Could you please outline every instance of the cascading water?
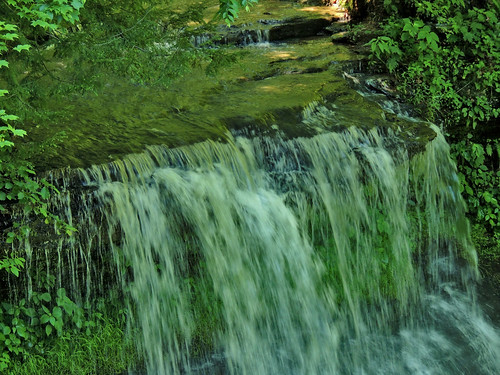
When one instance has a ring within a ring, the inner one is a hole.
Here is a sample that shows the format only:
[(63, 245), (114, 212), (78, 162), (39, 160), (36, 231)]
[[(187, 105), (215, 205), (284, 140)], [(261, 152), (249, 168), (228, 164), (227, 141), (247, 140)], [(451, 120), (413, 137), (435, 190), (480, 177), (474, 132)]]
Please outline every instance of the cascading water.
[(270, 29), (249, 29), (251, 30), (242, 29), (236, 33), (225, 36), (220, 39), (214, 39), (214, 35), (206, 34), (198, 35), (193, 37), (191, 41), (195, 47), (201, 47), (209, 45), (210, 43), (223, 44), (234, 44), (242, 46), (255, 45), (253, 44), (262, 45), (269, 45), (270, 35)]
[[(60, 259), (70, 265), (74, 288), (86, 300), (94, 293), (104, 293), (104, 274), (112, 276), (122, 287), (133, 314), (132, 322), (142, 337), (135, 337), (146, 358), (146, 374), (216, 373), (227, 374), (491, 374), (500, 372), (500, 341), (498, 331), (488, 323), (475, 303), (473, 284), (476, 278), (475, 251), (470, 247), (463, 203), (458, 191), (458, 181), (445, 140), (436, 128), (437, 137), (420, 153), (409, 159), (404, 143), (391, 131), (350, 129), (306, 139), (239, 138), (223, 144), (210, 141), (179, 149), (151, 148), (147, 153), (83, 171), (85, 184), (91, 191), (59, 203), (70, 222), (78, 215), (81, 239), (70, 244), (71, 251), (59, 249)], [(322, 109), (322, 116), (307, 111), (304, 125), (315, 126), (322, 121), (331, 121)], [(70, 200), (85, 199), (86, 207), (77, 214), (70, 209)], [(103, 260), (112, 252), (114, 260), (110, 265)]]

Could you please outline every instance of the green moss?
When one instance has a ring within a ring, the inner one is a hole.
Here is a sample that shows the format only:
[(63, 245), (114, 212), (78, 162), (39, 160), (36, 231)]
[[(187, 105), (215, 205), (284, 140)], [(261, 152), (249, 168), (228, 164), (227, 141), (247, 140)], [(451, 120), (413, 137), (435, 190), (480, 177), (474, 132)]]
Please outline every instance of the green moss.
[[(128, 154), (142, 152), (149, 145), (183, 146), (208, 139), (225, 141), (228, 130), (248, 126), (265, 131), (278, 127), (290, 136), (311, 135), (310, 130), (301, 125), (301, 111), (312, 102), (330, 102), (341, 125), (368, 127), (377, 126), (409, 129), (408, 140), (415, 141), (415, 136), (424, 126), (399, 119), (387, 118), (377, 104), (368, 101), (349, 86), (342, 76), (342, 62), (356, 62), (364, 57), (343, 46), (333, 45), (327, 36), (268, 46), (250, 46), (244, 49), (234, 48), (228, 50), (228, 60), (237, 60), (236, 64), (224, 65), (212, 76), (206, 76), (205, 66), (200, 66), (168, 87), (131, 83), (125, 78), (111, 74), (96, 62), (89, 86), (95, 91), (82, 93), (77, 87), (67, 88), (62, 82), (73, 81), (71, 74), (76, 57), (58, 58), (50, 48), (45, 53), (51, 74), (33, 79), (23, 74), (26, 70), (21, 61), (17, 70), (23, 92), (12, 96), (12, 112), (22, 116), (23, 127), (28, 133), (23, 145), (38, 171), (66, 167), (87, 167), (116, 160)], [(310, 7), (279, 1), (267, 1), (258, 4), (250, 13), (243, 12), (239, 22), (257, 24), (259, 19), (282, 18), (297, 16), (319, 17), (328, 7)], [(23, 115), (19, 109), (21, 99), (28, 104)], [(180, 8), (193, 2), (174, 2), (172, 6)], [(209, 7), (206, 14), (214, 14), (215, 0)], [(427, 138), (417, 141), (424, 145)]]
[[(131, 153), (142, 152), (147, 145), (163, 144), (172, 147), (194, 143), (207, 139), (225, 139), (227, 120), (243, 113), (252, 119), (259, 119), (282, 109), (300, 110), (309, 103), (335, 92), (348, 92), (356, 96), (339, 75), (327, 70), (332, 60), (339, 61), (355, 58), (344, 48), (332, 45), (325, 39), (305, 41), (299, 44), (281, 45), (270, 48), (251, 48), (249, 53), (236, 49), (231, 52), (238, 59), (238, 63), (222, 68), (215, 77), (207, 77), (202, 68), (195, 70), (188, 76), (174, 83), (169, 88), (133, 85), (118, 77), (108, 76), (95, 93), (59, 93), (59, 82), (46, 78), (39, 81), (44, 89), (33, 103), (38, 112), (27, 111), (24, 116), (24, 127), (28, 132), (25, 146), (43, 143), (51, 145), (58, 144), (58, 147), (46, 147), (33, 158), (38, 170), (68, 166), (83, 167), (108, 162)], [(95, 72), (104, 78), (105, 72)]]

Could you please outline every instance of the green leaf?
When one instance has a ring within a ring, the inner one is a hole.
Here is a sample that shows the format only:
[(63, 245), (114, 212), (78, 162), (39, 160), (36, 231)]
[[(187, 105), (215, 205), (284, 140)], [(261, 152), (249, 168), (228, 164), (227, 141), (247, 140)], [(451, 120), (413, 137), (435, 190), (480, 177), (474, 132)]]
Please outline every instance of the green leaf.
[(6, 147), (10, 147), (14, 146), (14, 143), (10, 141), (4, 140), (2, 141), (0, 141), (0, 148)]
[(13, 50), (17, 51), (18, 52), (22, 52), (20, 51), (26, 50), (26, 51), (30, 49), (31, 47), (31, 46), (27, 44), (22, 44), (24, 45), (19, 45), (13, 48)]
[(29, 308), (25, 310), (26, 315), (31, 318), (35, 317), (36, 313), (35, 309), (33, 308)]
[(83, 323), (81, 319), (79, 318), (74, 318), (74, 322), (78, 329), (81, 329), (83, 325)]
[(488, 156), (492, 156), (493, 152), (491, 144), (487, 144), (486, 149), (486, 153)]
[(60, 333), (61, 333), (63, 325), (63, 324), (62, 320), (57, 320), (54, 325), (54, 328)]
[(73, 0), (71, 3), (72, 7), (77, 10), (78, 10), (83, 7), (83, 5), (81, 1), (77, 0)]
[(49, 336), (52, 332), (53, 329), (51, 325), (46, 325), (45, 330), (47, 336)]
[(12, 41), (17, 38), (18, 38), (18, 34), (14, 33), (7, 33), (5, 34), (0, 34), (0, 39), (2, 39)]
[(0, 120), (1, 119), (4, 121), (14, 121), (19, 119), (19, 117), (15, 115), (6, 115), (8, 114), (0, 116)]
[(414, 24), (415, 27), (420, 28), (424, 26), (424, 22), (421, 20), (419, 19), (415, 21)]
[(50, 302), (51, 301), (51, 297), (49, 293), (44, 293), (38, 297), (42, 300), (46, 302)]
[(5, 60), (0, 60), (0, 68), (3, 67), (8, 67), (9, 65), (7, 61)]
[(34, 27), (39, 26), (45, 29), (51, 29), (53, 25), (48, 23), (48, 22), (40, 20), (35, 20), (37, 21), (32, 21), (31, 24)]
[(4, 26), (3, 24), (3, 29), (7, 31), (13, 31), (17, 30), (17, 26), (12, 24), (5, 24)]
[(18, 326), (20, 327), (17, 327), (17, 334), (21, 337), (26, 339), (27, 337), (27, 335), (26, 328), (22, 326)]
[(66, 297), (66, 293), (64, 288), (59, 288), (57, 291), (57, 296), (62, 299), (62, 298)]
[(40, 191), (39, 193), (42, 199), (46, 200), (50, 197), (50, 193), (48, 189), (46, 188), (48, 187), (43, 187)]
[(60, 307), (56, 306), (57, 307), (54, 307), (52, 312), (53, 316), (57, 318), (61, 318), (62, 316), (62, 311)]

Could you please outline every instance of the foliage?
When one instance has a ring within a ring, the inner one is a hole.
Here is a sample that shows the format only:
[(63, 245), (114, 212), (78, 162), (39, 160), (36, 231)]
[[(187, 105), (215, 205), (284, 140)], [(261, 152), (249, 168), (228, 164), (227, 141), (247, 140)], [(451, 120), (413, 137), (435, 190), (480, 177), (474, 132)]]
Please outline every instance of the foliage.
[(447, 125), (462, 121), (473, 127), (499, 116), (498, 95), (500, 91), (500, 72), (498, 68), (500, 55), (499, 46), (500, 24), (498, 20), (498, 12), (494, 9), (468, 8), (463, 1), (454, 1), (442, 0), (438, 2), (415, 2), (416, 10), (416, 17), (401, 18), (397, 15), (391, 16), (383, 28), (385, 35), (374, 39), (370, 42), (373, 57), (384, 63), (390, 72), (396, 74), (400, 81), (400, 88), (413, 103), (424, 108), (428, 117), (434, 120), (444, 115), (444, 119)]
[(135, 350), (134, 343), (126, 337), (126, 333), (122, 327), (113, 320), (103, 317), (92, 331), (90, 337), (81, 331), (75, 334), (65, 332), (62, 336), (57, 339), (53, 347), (48, 350), (42, 355), (37, 354), (31, 355), (23, 362), (15, 361), (9, 375), (22, 375), (26, 374), (37, 375), (63, 374), (72, 375), (113, 375), (124, 372), (140, 362), (140, 358)]
[[(44, 218), (46, 224), (54, 222), (58, 228), (63, 228), (69, 235), (74, 229), (64, 223), (56, 216), (49, 212), (47, 200), (50, 195), (50, 191), (56, 189), (44, 180), (38, 181), (34, 179), (34, 171), (31, 164), (21, 158), (14, 146), (14, 140), (25, 136), (26, 132), (13, 126), (12, 122), (18, 120), (18, 116), (7, 114), (5, 110), (0, 108), (0, 213), (6, 212), (8, 203), (18, 203), (25, 215), (33, 213)], [(19, 44), (15, 42), (19, 37), (17, 31), (18, 27), (0, 20), (0, 56), (7, 54), (9, 49), (18, 53), (29, 50), (30, 46), (26, 44)], [(14, 254), (8, 254), (0, 262), (0, 268), (18, 276), (19, 270), (23, 265), (24, 259)], [(6, 242), (11, 245), (17, 240), (21, 241), (28, 231), (27, 226), (14, 222), (14, 230), (7, 234)], [(24, 1), (22, 7), (18, 4), (22, 2), (10, 1), (8, 5), (19, 6), (20, 17), (30, 17), (33, 8), (29, 1)], [(6, 60), (0, 59), (0, 69), (7, 68), (9, 64)], [(0, 97), (7, 95), (9, 90), (1, 89)]]
[(500, 267), (500, 233), (496, 232), (492, 236), (482, 224), (474, 224), (472, 228), (472, 240), (474, 245), (478, 252), (478, 257), (484, 261), (478, 265), (482, 274), (487, 276), (496, 286), (500, 285), (500, 275), (499, 271)]
[(24, 268), (24, 265), (25, 259), (21, 257), (19, 257), (7, 258), (9, 257), (0, 260), (0, 270), (5, 269), (8, 273), (12, 274), (17, 277), (19, 276), (20, 269)]
[[(59, 288), (54, 298), (49, 292), (39, 293), (33, 292), (29, 298), (22, 299), (16, 304), (2, 303), (0, 310), (0, 349), (3, 353), (0, 362), (0, 370), (8, 369), (13, 373), (50, 373), (49, 369), (58, 370), (52, 373), (114, 373), (127, 367), (122, 363), (130, 361), (135, 357), (119, 359), (124, 345), (129, 345), (128, 351), (131, 351), (130, 344), (124, 344), (124, 333), (122, 327), (125, 323), (125, 311), (118, 312), (122, 319), (114, 323), (107, 318), (102, 309), (95, 312), (80, 307), (68, 298), (64, 289)], [(90, 367), (95, 371), (87, 371)]]
[(32, 28), (40, 27), (46, 31), (61, 31), (60, 26), (74, 25), (79, 19), (79, 10), (85, 5), (85, 0), (24, 0), (5, 0), (11, 11), (15, 12), (19, 19), (29, 21)]
[(218, 15), (224, 19), (229, 26), (237, 18), (241, 8), (246, 9), (244, 10), (249, 11), (251, 6), (256, 4), (259, 0), (219, 0), (219, 8)]
[(57, 295), (54, 299), (48, 292), (42, 293), (33, 292), (29, 299), (21, 299), (18, 304), (2, 303), (0, 309), (0, 349), (3, 353), (2, 369), (7, 368), (9, 363), (15, 359), (25, 359), (33, 353), (43, 354), (47, 342), (46, 337), (53, 335), (62, 336), (64, 326), (65, 332), (72, 330), (84, 330), (87, 335), (91, 333), (90, 329), (96, 325), (95, 320), (102, 316), (98, 314), (89, 319), (85, 318), (85, 312), (66, 296), (65, 290), (61, 288), (57, 291)]
[(500, 139), (486, 140), (484, 145), (480, 143), (476, 143), (472, 141), (472, 135), (468, 134), (468, 139), (452, 144), (452, 154), (459, 166), (459, 171), (458, 175), (461, 183), (461, 192), (467, 201), (469, 209), (474, 216), (478, 223), (490, 228), (500, 227), (500, 203), (497, 198), (500, 196), (500, 169), (495, 165), (494, 160), (499, 160), (500, 154)]
[[(210, 73), (229, 60), (223, 48), (216, 48), (212, 42), (203, 43), (207, 48), (197, 48), (193, 42), (199, 36), (205, 37), (214, 33), (215, 24), (204, 20), (205, 9), (209, 4), (201, 2), (191, 2), (187, 5), (171, 0), (150, 0), (146, 2), (140, 2), (133, 0), (116, 1), (104, 0), (88, 0), (80, 11), (78, 20), (74, 24), (64, 22), (68, 27), (48, 34), (44, 39), (36, 36), (31, 25), (26, 25), (21, 30), (23, 39), (29, 40), (35, 48), (29, 58), (18, 62), (20, 72), (27, 72), (20, 84), (13, 73), (8, 78), (12, 87), (11, 92), (18, 100), (13, 100), (11, 105), (20, 116), (25, 112), (31, 119), (33, 112), (33, 103), (38, 97), (42, 100), (45, 95), (67, 95), (68, 93), (90, 91), (97, 93), (102, 85), (112, 76), (123, 77), (136, 85), (167, 86), (175, 79), (186, 74), (194, 67), (204, 66)], [(40, 77), (48, 78), (56, 84), (47, 85), (47, 79), (41, 80)]]

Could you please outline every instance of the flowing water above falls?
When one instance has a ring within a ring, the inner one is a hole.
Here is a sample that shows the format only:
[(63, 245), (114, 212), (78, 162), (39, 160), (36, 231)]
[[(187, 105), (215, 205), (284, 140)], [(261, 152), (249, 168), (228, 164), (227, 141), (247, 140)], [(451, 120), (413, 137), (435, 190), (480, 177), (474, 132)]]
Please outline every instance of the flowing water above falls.
[[(459, 374), (492, 374), (500, 371), (500, 339), (475, 302), (475, 251), (470, 247), (464, 205), (458, 193), (457, 178), (442, 134), (426, 146), (426, 150), (409, 160), (404, 144), (394, 132), (374, 129), (365, 131), (350, 127), (346, 131), (284, 141), (274, 138), (236, 139), (224, 144), (209, 141), (178, 149), (151, 147), (147, 153), (81, 172), (88, 190), (82, 193), (68, 193), (58, 204), (69, 220), (80, 227), (80, 240), (59, 245), (60, 283), (71, 284), (83, 300), (105, 293), (110, 284), (121, 285), (139, 334), (135, 339), (146, 357), (146, 374)], [(306, 118), (304, 122), (314, 123), (319, 117)], [(77, 210), (70, 202), (82, 202)]]

